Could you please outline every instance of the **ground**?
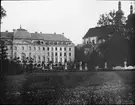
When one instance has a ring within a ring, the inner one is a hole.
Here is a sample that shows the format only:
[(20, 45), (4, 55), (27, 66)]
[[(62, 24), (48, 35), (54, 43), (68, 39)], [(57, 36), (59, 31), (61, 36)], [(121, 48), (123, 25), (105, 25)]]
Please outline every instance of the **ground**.
[(31, 74), (27, 74), (12, 76), (7, 76), (6, 87), (5, 95), (7, 96), (4, 102), (7, 103), (33, 103), (31, 104), (38, 103), (42, 103), (47, 104), (51, 103), (64, 104), (84, 104), (91, 103), (104, 104), (102, 103), (109, 104), (126, 104), (128, 103), (133, 104), (135, 100), (135, 82), (133, 81), (135, 76), (135, 71), (104, 71), (100, 72), (50, 72)]

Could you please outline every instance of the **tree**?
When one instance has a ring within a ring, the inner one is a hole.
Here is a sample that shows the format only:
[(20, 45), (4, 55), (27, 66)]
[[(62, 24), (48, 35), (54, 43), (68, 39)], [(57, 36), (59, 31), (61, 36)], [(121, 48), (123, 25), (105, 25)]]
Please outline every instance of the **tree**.
[(1, 15), (0, 20), (1, 18), (0, 23), (1, 25), (2, 21), (1, 23), (2, 17), (3, 19), (6, 15), (6, 12), (4, 8), (1, 6)]
[(113, 25), (115, 24), (115, 19), (116, 13), (113, 9), (113, 11), (108, 12), (110, 13), (102, 14), (100, 15), (100, 19), (98, 20), (97, 25), (100, 26)]
[(0, 42), (0, 58), (2, 61), (7, 59), (7, 49), (8, 51), (6, 44), (5, 46), (5, 41), (1, 39)]
[(103, 14), (101, 15), (99, 20), (97, 24), (101, 27), (100, 30), (103, 35), (101, 36), (104, 40), (105, 38), (105, 42), (100, 45), (99, 44), (99, 48), (98, 46), (100, 52), (104, 55), (104, 61), (107, 61), (110, 67), (114, 65), (122, 65), (125, 59), (126, 57), (127, 59), (128, 44), (126, 34), (126, 27), (125, 27), (126, 25), (124, 24), (125, 20), (124, 20), (125, 18), (122, 11), (112, 12), (112, 11), (107, 14)]
[(135, 58), (134, 60), (135, 56), (135, 47), (134, 49), (135, 43), (135, 23), (134, 25), (135, 21), (135, 12), (134, 14), (130, 14), (128, 17), (127, 21), (126, 22), (126, 34), (128, 41), (128, 49), (129, 47), (128, 52), (129, 52), (128, 55), (128, 61), (129, 65), (135, 65)]

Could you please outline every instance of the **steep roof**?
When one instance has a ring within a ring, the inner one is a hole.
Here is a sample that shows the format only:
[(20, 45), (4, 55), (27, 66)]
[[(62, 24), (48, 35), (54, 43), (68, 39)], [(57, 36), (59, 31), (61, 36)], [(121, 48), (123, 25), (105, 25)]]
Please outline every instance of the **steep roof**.
[(84, 39), (85, 38), (97, 36), (101, 36), (101, 37), (105, 35), (105, 34), (109, 34), (113, 32), (113, 26), (111, 26), (107, 25), (109, 26), (104, 26), (92, 28), (90, 28), (83, 38)]
[(41, 39), (53, 41), (53, 40), (56, 41), (71, 41), (65, 37), (63, 36), (65, 35), (57, 34), (50, 34), (36, 33), (31, 33), (31, 39)]
[(9, 38), (13, 38), (13, 32), (1, 32), (0, 35), (1, 33), (0, 37)]
[(71, 41), (64, 36), (65, 35), (59, 34), (54, 34), (56, 33), (52, 34), (38, 33), (29, 33), (27, 30), (23, 29), (17, 29), (16, 31), (12, 32), (1, 32), (1, 37), (8, 38), (13, 38), (17, 39), (15, 38), (24, 39), (28, 39), (39, 40), (43, 39), (41, 40), (57, 41)]

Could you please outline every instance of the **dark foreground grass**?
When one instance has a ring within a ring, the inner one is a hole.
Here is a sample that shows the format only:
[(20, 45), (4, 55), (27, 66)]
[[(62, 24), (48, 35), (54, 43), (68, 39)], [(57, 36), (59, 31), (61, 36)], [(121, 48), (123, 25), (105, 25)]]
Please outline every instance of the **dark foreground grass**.
[(134, 78), (135, 76), (135, 71), (106, 71), (104, 72), (58, 72), (48, 73), (50, 72), (31, 74), (27, 75), (9, 76), (7, 78), (7, 88), (6, 92), (7, 98), (5, 99), (5, 103), (9, 103), (36, 104), (52, 104), (50, 103), (57, 104), (86, 104), (91, 103), (104, 104), (120, 104), (124, 103), (125, 104), (129, 103), (133, 105), (135, 97), (135, 86)]

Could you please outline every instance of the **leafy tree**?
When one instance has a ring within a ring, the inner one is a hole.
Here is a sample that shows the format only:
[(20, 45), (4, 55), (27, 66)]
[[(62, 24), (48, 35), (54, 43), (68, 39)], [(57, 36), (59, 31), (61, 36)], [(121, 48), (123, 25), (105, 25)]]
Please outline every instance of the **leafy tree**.
[[(100, 27), (100, 31), (101, 31), (103, 35), (101, 36), (104, 40), (105, 38), (105, 42), (98, 46), (98, 48), (101, 53), (104, 57), (104, 61), (107, 61), (110, 67), (114, 65), (122, 65), (125, 59), (126, 57), (127, 59), (128, 53), (128, 43), (126, 39), (127, 38), (126, 35), (126, 31), (127, 31), (123, 20), (125, 19), (123, 14), (122, 11), (116, 11), (118, 12), (113, 11), (112, 13), (112, 11), (107, 14), (102, 14), (100, 17), (99, 22), (98, 20), (98, 24)], [(106, 31), (110, 30), (109, 31), (109, 32)]]
[(2, 17), (3, 19), (6, 15), (6, 12), (4, 8), (1, 6), (1, 15), (0, 20), (1, 18), (0, 23), (1, 25), (2, 21), (1, 23)]
[(0, 42), (0, 58), (2, 61), (7, 59), (7, 50), (8, 50), (4, 40), (1, 39)]
[(114, 10), (112, 11), (108, 12), (110, 13), (102, 14), (101, 13), (100, 18), (97, 23), (98, 26), (103, 26), (110, 25), (114, 25), (115, 23), (116, 12)]

